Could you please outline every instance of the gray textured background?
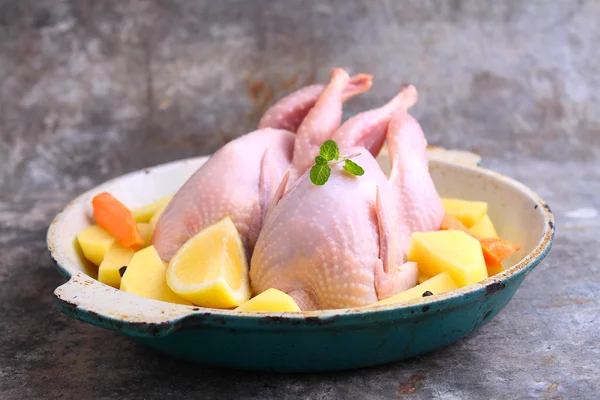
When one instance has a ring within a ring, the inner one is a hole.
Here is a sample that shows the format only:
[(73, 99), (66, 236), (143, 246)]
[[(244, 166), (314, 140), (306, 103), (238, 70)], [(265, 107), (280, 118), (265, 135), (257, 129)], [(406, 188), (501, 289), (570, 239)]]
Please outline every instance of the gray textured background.
[[(192, 394), (197, 398), (310, 398), (521, 399), (593, 399), (599, 391), (600, 321), (599, 235), (600, 183), (600, 27), (600, 1), (460, 1), (179, 1), (0, 0), (0, 397), (4, 399), (43, 398), (177, 398)], [(382, 367), (344, 373), (312, 375), (278, 375), (237, 372), (187, 364), (161, 357), (112, 333), (67, 319), (52, 304), (52, 290), (62, 282), (45, 251), (45, 231), (52, 218), (73, 195), (124, 172), (171, 160), (209, 153), (236, 136), (254, 129), (262, 111), (275, 99), (307, 83), (325, 80), (332, 66), (375, 74), (373, 90), (347, 103), (347, 114), (382, 104), (405, 82), (416, 84), (421, 96), (415, 112), (432, 144), (470, 149), (482, 154), (486, 164), (528, 184), (549, 202), (557, 216), (558, 236), (549, 258), (529, 276), (509, 306), (490, 323), (469, 337), (430, 356)]]

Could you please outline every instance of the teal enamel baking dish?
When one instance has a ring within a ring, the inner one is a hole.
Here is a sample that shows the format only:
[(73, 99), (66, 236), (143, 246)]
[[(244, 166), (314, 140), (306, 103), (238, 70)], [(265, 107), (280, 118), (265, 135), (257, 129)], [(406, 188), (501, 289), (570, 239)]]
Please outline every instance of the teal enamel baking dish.
[[(554, 220), (548, 205), (526, 186), (500, 174), (474, 165), (434, 159), (430, 164), (431, 174), (441, 196), (488, 201), (490, 214), (500, 236), (520, 245), (522, 249), (505, 263), (510, 268), (479, 283), (450, 292), (398, 304), (359, 309), (348, 309), (295, 313), (252, 313), (211, 309), (167, 303), (143, 298), (114, 289), (96, 280), (94, 268), (84, 260), (76, 243), (76, 234), (91, 223), (90, 199), (97, 193), (108, 190), (130, 207), (144, 205), (176, 191), (207, 158), (199, 157), (158, 166), (131, 173), (107, 182), (81, 195), (71, 202), (59, 213), (50, 226), (47, 237), (48, 247), (59, 271), (68, 281), (55, 290), (56, 303), (59, 309), (70, 317), (119, 333), (168, 355), (201, 363), (252, 370), (287, 371), (318, 371), (351, 369), (397, 361), (424, 354), (448, 345), (469, 334), (489, 321), (506, 306), (525, 278), (544, 258), (551, 247), (554, 235)], [(387, 165), (384, 154), (381, 158), (383, 168)]]

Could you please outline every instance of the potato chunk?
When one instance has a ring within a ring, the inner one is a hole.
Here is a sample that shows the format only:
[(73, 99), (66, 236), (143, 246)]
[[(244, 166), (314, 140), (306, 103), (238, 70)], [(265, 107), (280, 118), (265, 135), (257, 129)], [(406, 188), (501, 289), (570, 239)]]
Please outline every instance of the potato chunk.
[(169, 195), (162, 198), (151, 204), (136, 208), (131, 210), (133, 215), (136, 222), (149, 222), (152, 217), (156, 212), (158, 210), (162, 209), (173, 197), (173, 195)]
[(169, 203), (164, 203), (161, 207), (157, 209), (150, 219), (149, 223), (151, 227), (152, 231), (154, 231), (158, 222), (160, 217), (166, 208), (168, 204)]
[(236, 308), (237, 311), (271, 312), (300, 312), (301, 310), (293, 299), (287, 294), (276, 289), (272, 288), (263, 292)]
[(427, 275), (425, 275), (420, 272), (419, 271), (418, 279), (418, 283), (421, 284), (430, 279), (431, 279), (431, 277)]
[(112, 235), (98, 225), (91, 225), (83, 230), (76, 236), (79, 244), (86, 259), (99, 266), (108, 250), (112, 247), (116, 240)]
[(497, 274), (501, 272), (505, 269), (502, 263), (498, 264), (489, 265), (487, 266), (488, 276), (492, 276)]
[(423, 294), (427, 293), (436, 294), (444, 293), (459, 288), (451, 277), (449, 273), (443, 272), (412, 288), (396, 295), (375, 303), (376, 305), (391, 304), (423, 297)]
[(139, 249), (142, 249), (147, 247), (151, 245), (152, 243), (152, 239), (153, 229), (150, 223), (137, 223), (137, 226), (139, 231), (141, 235), (144, 240), (144, 244), (139, 247)]
[(479, 220), (469, 229), (471, 233), (479, 237), (484, 238), (498, 238), (498, 236), (494, 226), (491, 220), (487, 214)]
[(459, 287), (466, 286), (480, 281), (488, 277), (486, 266), (480, 244), (476, 239), (461, 231), (437, 231), (433, 232), (418, 232), (413, 234), (407, 260), (417, 263), (421, 273), (430, 276), (434, 276), (443, 272), (448, 272)]
[(468, 228), (472, 227), (477, 221), (484, 217), (487, 213), (488, 204), (486, 202), (476, 201), (470, 201), (448, 198), (442, 199), (444, 209), (446, 212), (459, 220)]
[(112, 287), (119, 289), (121, 282), (121, 268), (124, 271), (135, 253), (134, 249), (124, 247), (118, 243), (115, 243), (105, 255), (103, 260), (99, 267), (98, 274), (98, 280)]
[(183, 304), (192, 304), (178, 296), (168, 287), (166, 281), (166, 271), (167, 267), (158, 254), (153, 245), (146, 248), (135, 253), (129, 263), (121, 280), (120, 289), (139, 296), (162, 301)]

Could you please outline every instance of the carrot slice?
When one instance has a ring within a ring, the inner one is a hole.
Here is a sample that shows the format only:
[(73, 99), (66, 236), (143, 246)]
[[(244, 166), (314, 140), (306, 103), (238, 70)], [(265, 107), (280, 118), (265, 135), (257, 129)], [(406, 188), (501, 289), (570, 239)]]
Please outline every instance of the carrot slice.
[(495, 238), (479, 238), (481, 245), (486, 265), (496, 265), (501, 263), (505, 259), (520, 249), (518, 245), (503, 239)]
[(440, 230), (458, 230), (463, 231), (467, 233), (469, 233), (469, 235), (473, 236), (469, 229), (459, 220), (455, 217), (447, 213), (445, 213), (444, 218), (441, 225)]
[(518, 245), (503, 239), (495, 238), (482, 238), (471, 233), (469, 229), (460, 221), (446, 212), (440, 228), (442, 230), (462, 230), (478, 240), (481, 245), (485, 261), (487, 266), (500, 264), (505, 259), (520, 249)]
[(144, 245), (144, 240), (140, 233), (131, 211), (122, 203), (109, 193), (105, 192), (95, 196), (92, 200), (92, 204), (94, 216), (98, 224), (116, 238), (121, 245), (128, 248)]

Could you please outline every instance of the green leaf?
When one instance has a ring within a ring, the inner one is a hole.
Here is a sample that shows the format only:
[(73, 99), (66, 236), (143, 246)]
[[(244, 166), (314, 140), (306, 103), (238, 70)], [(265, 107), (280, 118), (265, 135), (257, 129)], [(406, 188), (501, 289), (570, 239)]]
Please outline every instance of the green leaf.
[(321, 145), (320, 150), (320, 155), (328, 161), (337, 160), (339, 157), (339, 150), (338, 146), (336, 142), (332, 140), (327, 140)]
[(315, 163), (318, 165), (327, 165), (328, 163), (328, 161), (322, 156), (320, 155), (315, 158)]
[(361, 176), (365, 173), (364, 169), (354, 162), (348, 159), (347, 159), (344, 164), (343, 169), (352, 174), (356, 176)]
[(310, 178), (312, 183), (319, 186), (325, 184), (329, 178), (331, 173), (331, 167), (327, 164), (315, 164), (310, 171)]

